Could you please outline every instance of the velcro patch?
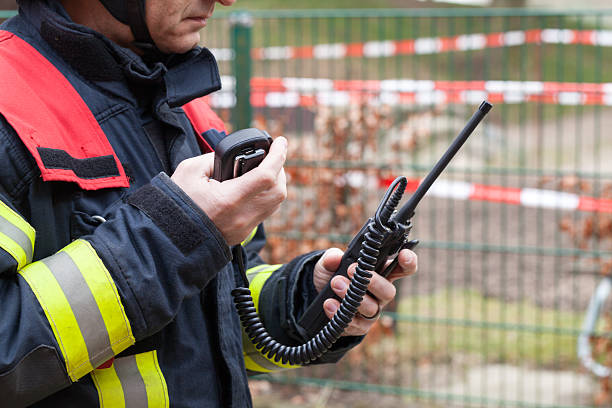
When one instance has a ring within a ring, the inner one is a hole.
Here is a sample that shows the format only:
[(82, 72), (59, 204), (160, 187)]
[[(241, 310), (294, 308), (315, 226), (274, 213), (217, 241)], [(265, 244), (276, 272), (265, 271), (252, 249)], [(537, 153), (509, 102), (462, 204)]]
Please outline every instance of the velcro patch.
[(42, 162), (47, 169), (63, 169), (72, 170), (77, 177), (85, 179), (92, 179), (119, 176), (119, 172), (114, 157), (110, 155), (80, 159), (73, 157), (64, 150), (38, 147), (38, 149)]
[(184, 253), (191, 251), (194, 247), (200, 244), (204, 238), (202, 229), (189, 217), (185, 211), (162, 191), (158, 188), (149, 184), (140, 188), (128, 197), (128, 203), (141, 210), (168, 236), (175, 246)]

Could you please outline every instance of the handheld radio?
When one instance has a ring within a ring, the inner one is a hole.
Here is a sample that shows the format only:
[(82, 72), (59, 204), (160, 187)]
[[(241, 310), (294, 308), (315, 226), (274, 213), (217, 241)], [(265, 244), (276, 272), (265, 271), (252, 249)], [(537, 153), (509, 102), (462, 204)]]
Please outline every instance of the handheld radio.
[(215, 180), (222, 181), (238, 177), (254, 168), (258, 166), (264, 158), (269, 150), (272, 140), (268, 133), (254, 128), (249, 128), (234, 132), (221, 140), (217, 145), (215, 149), (215, 155), (213, 177)]
[[(373, 270), (385, 277), (397, 266), (399, 252), (404, 248), (413, 248), (419, 241), (410, 241), (408, 237), (412, 226), (411, 220), (420, 201), (468, 138), (492, 107), (490, 103), (484, 101), (408, 201), (400, 210), (396, 210), (408, 183), (405, 177), (398, 177), (387, 190), (374, 216), (368, 220), (351, 241), (334, 276), (341, 275), (348, 277), (347, 271), (349, 266), (356, 262), (357, 267), (349, 288), (336, 313), (330, 321), (324, 313), (323, 304), (326, 299), (332, 297), (340, 300), (331, 288), (331, 280), (310, 305), (298, 323), (312, 339), (300, 346), (287, 346), (277, 342), (267, 332), (260, 320), (252, 300), (242, 259), (242, 251), (233, 251), (238, 258), (238, 262), (246, 287), (238, 287), (231, 292), (242, 324), (250, 340), (262, 354), (275, 361), (295, 365), (307, 365), (329, 350), (340, 337), (355, 315), (366, 293)], [(218, 157), (220, 169), (227, 169), (219, 172), (220, 177), (239, 174), (235, 171), (238, 162), (246, 157), (254, 157), (251, 164), (244, 168), (252, 169), (253, 162), (259, 164), (265, 155), (257, 154), (257, 146), (266, 151), (263, 141), (265, 138), (269, 149), (270, 139), (267, 133), (254, 129), (246, 129), (229, 135), (227, 145), (215, 155), (215, 175)], [(241, 146), (234, 150), (233, 145)], [(237, 155), (229, 152), (242, 152)]]

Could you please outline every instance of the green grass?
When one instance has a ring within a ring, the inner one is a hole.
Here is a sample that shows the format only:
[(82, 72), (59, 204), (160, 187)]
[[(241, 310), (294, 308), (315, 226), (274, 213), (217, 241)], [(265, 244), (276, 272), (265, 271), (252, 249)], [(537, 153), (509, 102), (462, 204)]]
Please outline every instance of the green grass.
[[(488, 395), (473, 395), (445, 394), (441, 388), (430, 388), (432, 380), (452, 383), (454, 377), (476, 366), (502, 364), (527, 368), (580, 371), (576, 355), (576, 340), (583, 318), (582, 314), (542, 308), (527, 302), (508, 302), (484, 296), (476, 291), (462, 290), (449, 290), (430, 295), (403, 297), (396, 314), (386, 313), (397, 319), (395, 336), (381, 338), (372, 342), (367, 336), (363, 344), (348, 355), (337, 366), (318, 366), (289, 371), (272, 378), (281, 383), (343, 388), (352, 391), (355, 400), (343, 406), (370, 406), (374, 403), (380, 407), (402, 406), (402, 400), (390, 398), (374, 401), (382, 395), (404, 395), (404, 403), (415, 402), (409, 396), (419, 396), (414, 406), (447, 406), (449, 401), (478, 401), (477, 406), (499, 406), (500, 401)], [(313, 396), (295, 405), (302, 407), (318, 407), (323, 391), (316, 388), (301, 390)], [(282, 406), (281, 399), (272, 394), (256, 395), (257, 406), (273, 407)], [(326, 406), (336, 407), (330, 400)], [(422, 375), (414, 375), (422, 370)]]
[(584, 315), (576, 313), (541, 308), (527, 302), (513, 303), (485, 297), (474, 291), (456, 291), (441, 292), (430, 296), (414, 296), (403, 299), (398, 308), (398, 319), (408, 321), (400, 322), (398, 340), (402, 343), (399, 347), (405, 358), (422, 359), (425, 355), (434, 360), (443, 361), (457, 354), (477, 355), (482, 357), (489, 363), (525, 364), (541, 367), (574, 367), (578, 364), (576, 356), (577, 333), (581, 326)]

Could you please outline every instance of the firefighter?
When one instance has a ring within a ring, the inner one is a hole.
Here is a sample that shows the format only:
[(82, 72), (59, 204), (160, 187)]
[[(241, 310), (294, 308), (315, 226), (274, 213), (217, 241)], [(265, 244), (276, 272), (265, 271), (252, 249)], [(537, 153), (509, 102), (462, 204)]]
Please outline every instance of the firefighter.
[[(200, 98), (221, 88), (216, 60), (208, 50), (198, 47), (199, 33), (213, 13), (214, 0), (21, 0), (19, 14), (0, 27), (0, 196), (0, 406), (75, 407), (251, 407), (246, 372), (268, 372), (291, 367), (261, 355), (244, 336), (229, 292), (240, 282), (229, 247), (241, 244), (246, 260), (251, 289), (266, 329), (284, 344), (303, 344), (306, 340), (297, 320), (338, 266), (342, 253), (338, 248), (305, 254), (284, 265), (266, 265), (258, 255), (266, 240), (262, 223), (286, 197), (285, 162), (288, 141), (279, 136), (260, 166), (241, 177), (221, 183), (211, 179), (212, 153), (202, 154), (225, 135), (222, 122)], [(363, 337), (395, 293), (392, 281), (416, 271), (416, 255), (405, 249), (389, 281), (375, 274), (370, 289), (377, 299), (367, 296), (345, 334), (317, 363), (334, 363)], [(348, 281), (338, 276), (331, 283), (342, 298)], [(328, 298), (324, 311), (331, 318), (339, 303)], [(218, 0), (225, 7), (235, 0)]]

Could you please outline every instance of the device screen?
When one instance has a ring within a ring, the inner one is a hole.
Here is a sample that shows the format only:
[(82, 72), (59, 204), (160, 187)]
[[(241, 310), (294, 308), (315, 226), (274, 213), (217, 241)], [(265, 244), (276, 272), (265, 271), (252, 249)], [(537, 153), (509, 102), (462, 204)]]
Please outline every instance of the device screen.
[(234, 160), (234, 178), (242, 175), (256, 167), (262, 162), (266, 154), (265, 150), (261, 149), (256, 149), (256, 150), (244, 153), (236, 156)]

